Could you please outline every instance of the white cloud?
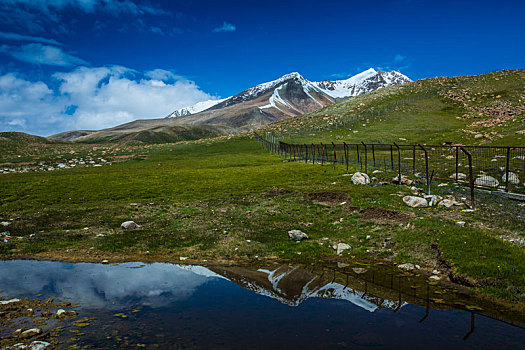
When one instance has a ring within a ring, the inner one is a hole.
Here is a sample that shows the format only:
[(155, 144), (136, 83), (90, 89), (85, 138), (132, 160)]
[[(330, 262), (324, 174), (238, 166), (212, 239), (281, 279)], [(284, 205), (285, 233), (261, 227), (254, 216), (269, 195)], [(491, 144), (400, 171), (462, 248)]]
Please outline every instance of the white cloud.
[(143, 14), (149, 14), (153, 15), (166, 14), (164, 10), (154, 7), (135, 3), (129, 0), (2, 0), (2, 5), (5, 7), (22, 7), (29, 8), (40, 11), (44, 13), (52, 15), (54, 11), (63, 9), (67, 7), (77, 8), (85, 12), (90, 13), (98, 11), (108, 12), (118, 14), (118, 13)]
[(143, 73), (121, 66), (91, 68), (81, 67), (65, 73), (55, 73), (52, 78), (56, 80), (57, 89), (53, 91), (43, 82), (30, 82), (11, 73), (0, 76), (0, 130), (23, 131), (43, 135), (76, 129), (101, 129), (140, 119), (162, 118), (176, 109), (214, 98), (201, 90), (195, 83), (184, 79), (169, 71), (158, 69)]
[(38, 43), (31, 43), (19, 47), (4, 45), (0, 46), (0, 52), (8, 54), (21, 61), (37, 64), (61, 66), (65, 67), (77, 65), (85, 65), (87, 62), (79, 58), (66, 53), (57, 47), (45, 45)]
[(224, 22), (222, 26), (214, 29), (213, 32), (232, 32), (236, 30), (236, 26), (235, 26), (232, 24), (225, 22)]
[(0, 38), (17, 41), (28, 41), (36, 43), (42, 43), (56, 45), (58, 46), (62, 44), (56, 41), (56, 40), (45, 38), (32, 36), (22, 35), (15, 33), (0, 32)]

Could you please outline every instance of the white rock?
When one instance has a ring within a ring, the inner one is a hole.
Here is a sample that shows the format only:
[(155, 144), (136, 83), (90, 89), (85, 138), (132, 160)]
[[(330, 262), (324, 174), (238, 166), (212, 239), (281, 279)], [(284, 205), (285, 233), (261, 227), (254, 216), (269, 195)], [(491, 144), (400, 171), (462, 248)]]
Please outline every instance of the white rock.
[(435, 195), (425, 195), (424, 197), (427, 201), (429, 206), (433, 206), (437, 204), (442, 198), (441, 196)]
[(291, 241), (292, 240), (301, 241), (301, 240), (309, 238), (307, 234), (299, 230), (295, 229), (296, 230), (292, 230), (288, 231), (288, 235)]
[(64, 309), (60, 309), (56, 311), (55, 317), (58, 318), (65, 317), (66, 315), (66, 311)]
[(408, 205), (408, 206), (417, 208), (418, 207), (428, 207), (429, 204), (428, 203), (426, 199), (420, 197), (410, 196), (406, 196), (404, 197), (403, 198), (403, 202)]
[[(179, 257), (180, 262), (181, 261), (184, 261), (188, 259), (188, 257), (181, 257), (183, 256)], [(236, 250), (238, 249), (237, 247)]]
[(44, 350), (51, 345), (50, 343), (43, 341), (34, 341), (30, 344), (29, 349), (32, 350)]
[[(514, 184), (516, 185), (520, 183), (520, 181), (518, 175), (512, 172), (509, 172), (508, 175), (508, 180), (509, 184)], [(506, 175), (505, 173), (502, 177), (502, 180), (505, 184), (506, 180)]]
[(2, 221), (1, 224), (2, 226), (6, 227), (10, 225), (10, 222), (4, 221)]
[(18, 337), (22, 339), (31, 338), (42, 333), (42, 329), (38, 328), (33, 328), (22, 332)]
[(357, 172), (355, 173), (354, 173), (351, 179), (353, 183), (353, 184), (360, 185), (365, 185), (370, 183), (370, 179), (368, 175), (365, 173)]
[(436, 275), (433, 275), (429, 277), (429, 280), (434, 281), (439, 281), (441, 278), (440, 277)]
[(333, 245), (333, 249), (337, 251), (335, 252), (339, 255), (344, 251), (352, 248), (351, 247), (351, 246), (345, 243), (338, 243)]
[(104, 264), (109, 264), (109, 261), (107, 260), (102, 260), (101, 263)]
[(411, 271), (415, 269), (415, 265), (411, 263), (404, 263), (406, 264), (402, 264), (398, 265), (398, 268), (409, 271)]
[(121, 226), (122, 228), (127, 229), (140, 228), (141, 226), (137, 224), (133, 221), (126, 221), (121, 224)]
[(475, 183), (475, 185), (479, 186), (488, 187), (492, 187), (494, 188), (499, 186), (499, 181), (497, 180), (493, 177), (487, 175), (483, 175), (476, 178)]
[(461, 226), (459, 227), (464, 227), (465, 226), (465, 222), (463, 221), (459, 221), (455, 223), (457, 224), (455, 225)]
[(438, 206), (443, 206), (447, 208), (449, 208), (455, 205), (456, 201), (455, 201), (451, 199), (444, 199), (438, 203)]

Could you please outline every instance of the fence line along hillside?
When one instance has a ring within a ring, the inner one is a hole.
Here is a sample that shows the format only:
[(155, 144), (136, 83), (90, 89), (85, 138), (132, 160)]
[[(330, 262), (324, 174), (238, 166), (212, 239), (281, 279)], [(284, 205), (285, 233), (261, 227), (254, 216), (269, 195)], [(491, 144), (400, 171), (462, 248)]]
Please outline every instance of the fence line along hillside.
[(287, 157), (292, 160), (321, 165), (328, 163), (345, 165), (347, 173), (350, 166), (366, 173), (370, 171), (374, 174), (387, 174), (392, 173), (400, 179), (410, 175), (423, 179), (427, 186), (427, 191), (430, 195), (430, 186), (433, 179), (445, 180), (468, 185), (471, 191), (471, 199), (473, 204), (474, 192), (475, 187), (510, 193), (525, 194), (525, 146), (481, 146), (445, 145), (403, 144), (358, 143), (354, 144), (346, 143), (291, 144), (282, 142), (269, 133), (265, 137), (255, 134), (257, 138), (267, 150)]

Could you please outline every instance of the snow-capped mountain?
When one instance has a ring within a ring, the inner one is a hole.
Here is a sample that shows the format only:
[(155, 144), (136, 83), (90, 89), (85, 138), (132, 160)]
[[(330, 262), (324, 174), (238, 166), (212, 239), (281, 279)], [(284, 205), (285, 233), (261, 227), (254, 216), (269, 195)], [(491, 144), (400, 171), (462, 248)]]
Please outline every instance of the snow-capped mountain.
[(313, 84), (327, 94), (334, 98), (344, 98), (352, 96), (355, 96), (392, 85), (401, 85), (412, 81), (409, 78), (397, 71), (384, 72), (375, 70), (371, 68), (345, 80), (340, 80), (334, 81), (326, 80), (319, 82), (313, 82)]
[(378, 71), (371, 68), (345, 80), (312, 82), (295, 72), (283, 76), (275, 80), (257, 85), (231, 97), (221, 100), (212, 100), (201, 102), (195, 105), (174, 111), (167, 117), (183, 117), (209, 111), (216, 111), (237, 105), (244, 104), (248, 107), (257, 107), (262, 114), (271, 115), (277, 119), (298, 115), (311, 112), (334, 103), (339, 99), (354, 96), (373, 91), (386, 86), (404, 84), (410, 82), (409, 78), (397, 71), (386, 72)]
[(193, 105), (181, 108), (181, 109), (176, 110), (168, 115), (166, 118), (172, 118), (186, 116), (191, 114), (195, 114), (202, 111), (207, 109), (227, 99), (213, 99), (215, 100), (210, 100), (199, 102)]

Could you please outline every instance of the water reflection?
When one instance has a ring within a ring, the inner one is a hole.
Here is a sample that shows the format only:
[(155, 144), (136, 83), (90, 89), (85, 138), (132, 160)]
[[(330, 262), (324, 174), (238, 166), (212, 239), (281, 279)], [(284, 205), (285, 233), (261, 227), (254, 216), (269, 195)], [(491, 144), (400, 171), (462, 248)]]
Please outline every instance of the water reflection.
[[(402, 349), (411, 347), (440, 348), (496, 348), (500, 346), (520, 348), (525, 333), (518, 322), (515, 326), (489, 318), (496, 316), (483, 304), (483, 310), (469, 311), (467, 307), (472, 302), (467, 295), (426, 283), (424, 279), (379, 266), (290, 266), (286, 265), (257, 267), (241, 266), (183, 266), (161, 263), (148, 264), (130, 263), (111, 265), (30, 261), (2, 261), (0, 267), (0, 297), (60, 297), (78, 303), (81, 316), (97, 316), (93, 327), (82, 329), (86, 336), (75, 339), (78, 344), (94, 348), (128, 348), (139, 343), (149, 347), (232, 348), (337, 348), (341, 347)], [(114, 317), (121, 312), (128, 318)]]

